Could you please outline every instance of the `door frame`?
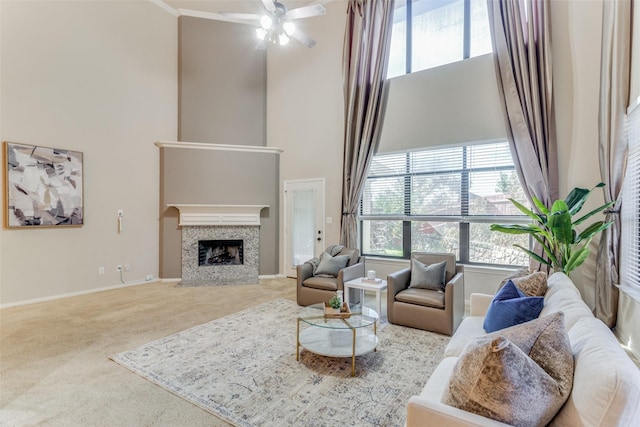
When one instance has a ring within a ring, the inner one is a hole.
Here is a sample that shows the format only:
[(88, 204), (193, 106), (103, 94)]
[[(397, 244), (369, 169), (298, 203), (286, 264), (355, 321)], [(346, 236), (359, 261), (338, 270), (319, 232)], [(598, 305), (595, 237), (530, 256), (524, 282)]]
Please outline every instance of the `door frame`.
[[(283, 227), (284, 231), (283, 254), (283, 269), (285, 277), (295, 277), (295, 268), (289, 265), (290, 261), (288, 252), (290, 244), (289, 243), (290, 238), (289, 209), (289, 203), (287, 193), (289, 185), (294, 184), (318, 184), (320, 189), (320, 201), (321, 206), (316, 208), (316, 213), (320, 215), (318, 223), (322, 237), (322, 247), (325, 247), (325, 177), (316, 178), (287, 180), (283, 180), (283, 198), (284, 202), (283, 207)], [(293, 276), (289, 276), (291, 272), (293, 272)]]

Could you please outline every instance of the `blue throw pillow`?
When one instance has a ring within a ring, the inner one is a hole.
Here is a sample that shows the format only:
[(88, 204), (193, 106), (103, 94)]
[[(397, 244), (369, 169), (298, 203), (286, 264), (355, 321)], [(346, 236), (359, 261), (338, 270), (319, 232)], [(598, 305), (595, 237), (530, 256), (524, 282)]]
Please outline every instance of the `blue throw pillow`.
[(544, 297), (528, 297), (517, 288), (510, 279), (498, 292), (494, 297), (489, 306), (483, 325), (484, 330), (489, 333), (526, 322), (538, 318), (544, 304)]

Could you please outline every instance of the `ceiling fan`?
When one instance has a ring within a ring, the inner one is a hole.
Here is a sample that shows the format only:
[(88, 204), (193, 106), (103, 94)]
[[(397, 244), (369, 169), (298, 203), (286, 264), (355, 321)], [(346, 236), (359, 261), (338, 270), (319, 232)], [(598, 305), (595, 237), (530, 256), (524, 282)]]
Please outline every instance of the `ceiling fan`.
[(289, 10), (283, 3), (275, 0), (261, 0), (266, 10), (264, 14), (220, 12), (218, 15), (222, 20), (239, 23), (257, 26), (256, 31), (257, 40), (256, 49), (266, 49), (269, 42), (281, 45), (287, 45), (292, 37), (310, 48), (314, 47), (316, 42), (304, 32), (297, 28), (293, 21), (299, 19), (323, 15), (327, 12), (325, 8), (321, 3), (316, 3)]

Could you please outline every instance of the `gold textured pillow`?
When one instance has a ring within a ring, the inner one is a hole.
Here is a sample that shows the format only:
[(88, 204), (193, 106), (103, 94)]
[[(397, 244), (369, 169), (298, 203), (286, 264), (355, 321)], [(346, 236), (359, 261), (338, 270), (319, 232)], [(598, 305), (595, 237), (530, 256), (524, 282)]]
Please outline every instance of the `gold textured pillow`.
[(515, 278), (525, 276), (530, 274), (530, 272), (528, 268), (527, 267), (523, 267), (513, 272), (503, 279), (499, 284), (496, 290), (496, 293), (505, 285), (507, 281), (512, 280)]
[(514, 284), (519, 289), (527, 296), (544, 296), (547, 290), (547, 278), (548, 276), (546, 272), (539, 271), (522, 275), (516, 275), (523, 272), (523, 270), (518, 270), (518, 271), (502, 282), (498, 288), (498, 292), (504, 285), (510, 279)]
[(542, 426), (548, 424), (567, 399), (572, 389), (574, 360), (564, 324), (564, 314), (559, 312), (532, 321), (511, 327), (470, 341), (456, 363), (442, 401), (446, 404), (512, 425), (525, 426)]

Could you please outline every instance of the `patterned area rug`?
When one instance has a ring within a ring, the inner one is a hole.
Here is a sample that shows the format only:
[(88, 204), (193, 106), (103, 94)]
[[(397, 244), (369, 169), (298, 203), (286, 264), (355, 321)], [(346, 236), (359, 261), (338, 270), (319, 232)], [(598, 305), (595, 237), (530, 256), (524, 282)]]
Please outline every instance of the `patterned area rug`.
[(449, 337), (394, 325), (386, 325), (378, 330), (379, 343), (378, 352), (356, 357), (356, 377), (351, 377), (351, 360), (347, 358), (329, 358), (301, 350), (300, 361), (295, 360), (296, 320), (300, 307), (290, 300), (277, 299), (178, 333), (117, 355), (111, 359), (147, 379), (237, 426), (280, 426), (284, 425), (327, 426), (400, 426), (404, 424), (408, 399), (421, 391), (432, 372), (441, 359)]

